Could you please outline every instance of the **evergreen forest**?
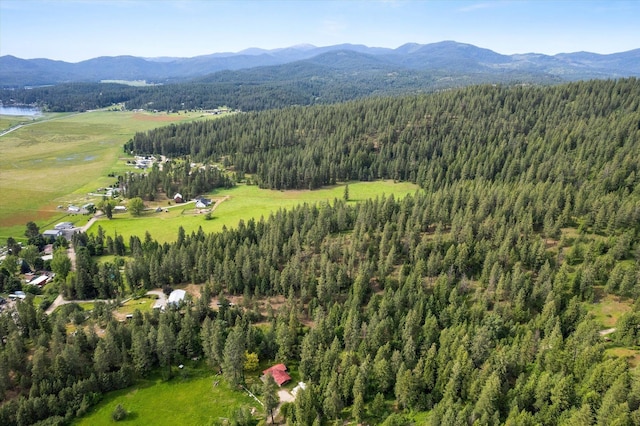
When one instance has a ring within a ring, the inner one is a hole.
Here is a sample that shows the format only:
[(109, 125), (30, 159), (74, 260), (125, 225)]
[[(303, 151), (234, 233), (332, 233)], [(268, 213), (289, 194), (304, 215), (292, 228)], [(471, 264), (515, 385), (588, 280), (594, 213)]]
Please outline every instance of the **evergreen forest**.
[[(65, 424), (97, 403), (105, 392), (126, 387), (160, 369), (171, 379), (171, 365), (201, 356), (232, 385), (243, 384), (245, 353), (296, 367), (307, 388), (279, 410), (286, 423), (294, 425), (364, 424), (417, 425), (416, 416), (431, 425), (640, 425), (640, 379), (637, 361), (614, 354), (612, 347), (640, 354), (640, 131), (640, 84), (635, 78), (540, 87), (475, 86), (425, 95), (361, 99), (339, 104), (239, 113), (217, 120), (175, 125), (136, 135), (123, 147), (128, 153), (161, 155), (209, 164), (215, 162), (266, 189), (310, 189), (356, 180), (396, 179), (416, 182), (422, 190), (401, 199), (388, 196), (355, 202), (340, 198), (326, 204), (306, 204), (214, 233), (179, 231), (174, 243), (157, 243), (150, 234), (129, 239), (97, 233), (78, 235), (72, 242), (80, 256), (75, 269), (56, 265), (59, 290), (68, 297), (93, 295), (116, 296), (153, 288), (197, 283), (202, 291), (178, 309), (142, 314), (137, 310), (128, 322), (115, 321), (109, 304), (97, 303), (90, 318), (104, 333), (80, 326), (71, 334), (67, 325), (89, 321), (71, 304), (49, 316), (29, 298), (17, 304), (17, 315), (0, 314), (0, 425)], [(611, 296), (630, 307), (618, 319), (614, 332), (606, 336), (589, 306)], [(189, 179), (189, 171), (176, 166), (177, 180), (156, 173), (155, 181), (129, 196), (153, 197), (153, 188), (164, 190)], [(201, 180), (224, 186), (233, 184), (212, 168), (202, 172)], [(268, 297), (284, 301), (279, 307), (261, 310), (258, 303)], [(115, 255), (114, 263), (97, 262), (100, 254)], [(4, 284), (13, 280), (6, 268), (0, 272)], [(230, 304), (226, 298), (240, 296), (242, 303)]]

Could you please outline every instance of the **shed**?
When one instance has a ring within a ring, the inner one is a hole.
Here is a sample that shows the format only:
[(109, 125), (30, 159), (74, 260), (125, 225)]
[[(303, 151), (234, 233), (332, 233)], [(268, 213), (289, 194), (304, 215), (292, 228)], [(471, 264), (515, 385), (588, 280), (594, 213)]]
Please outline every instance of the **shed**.
[(182, 194), (178, 193), (176, 193), (173, 198), (175, 203), (181, 203), (183, 202), (183, 198)]

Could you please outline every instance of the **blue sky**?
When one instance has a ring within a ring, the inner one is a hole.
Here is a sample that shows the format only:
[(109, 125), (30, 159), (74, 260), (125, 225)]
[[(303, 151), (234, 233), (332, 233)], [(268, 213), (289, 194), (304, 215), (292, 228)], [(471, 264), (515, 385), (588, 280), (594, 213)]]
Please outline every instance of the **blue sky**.
[(335, 0), (277, 1), (211, 0), (0, 0), (0, 56), (9, 54), (22, 58), (46, 58), (75, 62), (99, 56), (130, 55), (148, 57), (168, 56), (189, 57), (220, 52), (234, 52), (253, 47), (270, 49), (302, 44), (321, 46), (345, 43), (394, 48), (408, 42), (427, 43), (450, 40), (472, 44), (506, 54), (535, 52), (549, 54), (580, 51), (611, 53), (640, 48), (640, 1), (555, 1), (535, 0), (499, 1)]

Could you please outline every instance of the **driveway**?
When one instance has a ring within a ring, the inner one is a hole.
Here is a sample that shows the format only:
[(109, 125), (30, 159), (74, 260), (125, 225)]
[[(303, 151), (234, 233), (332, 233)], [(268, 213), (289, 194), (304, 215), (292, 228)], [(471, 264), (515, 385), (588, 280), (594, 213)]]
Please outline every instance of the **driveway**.
[(155, 304), (154, 305), (153, 309), (158, 309), (158, 308), (162, 309), (166, 307), (167, 301), (167, 297), (164, 292), (160, 289), (153, 289), (155, 290), (151, 290), (146, 293), (148, 295), (154, 295), (158, 297)]

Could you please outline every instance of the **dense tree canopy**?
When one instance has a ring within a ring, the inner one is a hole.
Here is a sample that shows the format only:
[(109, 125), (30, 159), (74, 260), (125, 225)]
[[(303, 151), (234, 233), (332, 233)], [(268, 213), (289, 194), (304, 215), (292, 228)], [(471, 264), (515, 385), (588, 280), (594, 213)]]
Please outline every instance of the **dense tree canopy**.
[(170, 156), (189, 156), (193, 161), (218, 162), (233, 166), (237, 172), (251, 174), (261, 187), (281, 189), (314, 188), (347, 180), (369, 180), (388, 178), (415, 182), (429, 190), (438, 189), (457, 181), (478, 179), (506, 183), (557, 182), (599, 194), (632, 189), (636, 181), (640, 148), (637, 124), (640, 86), (636, 79), (613, 81), (594, 81), (544, 88), (479, 86), (426, 96), (371, 99), (329, 106), (300, 107), (230, 116), (224, 119), (169, 126), (138, 134), (124, 146), (126, 151)]
[[(320, 166), (336, 133), (345, 137), (335, 168), (367, 177), (377, 169), (419, 182), (425, 189), (399, 200), (390, 195), (353, 204), (339, 198), (328, 204), (298, 206), (212, 234), (180, 231), (174, 243), (159, 244), (149, 236), (131, 238), (126, 248), (122, 237), (80, 234), (74, 239), (78, 270), (67, 275), (63, 291), (73, 295), (119, 294), (123, 281), (134, 289), (201, 283), (201, 297), (178, 310), (140, 314), (124, 324), (113, 320), (107, 307), (98, 303), (91, 316), (106, 332), (99, 339), (92, 329), (72, 335), (65, 328), (74, 307), (48, 317), (28, 301), (18, 303), (18, 319), (0, 314), (0, 335), (9, 337), (0, 345), (0, 393), (16, 395), (0, 406), (0, 424), (31, 424), (49, 418), (70, 419), (85, 412), (105, 391), (126, 386), (136, 377), (200, 354), (231, 383), (242, 383), (245, 354), (255, 352), (260, 360), (294, 361), (307, 386), (283, 412), (292, 424), (325, 424), (340, 418), (380, 424), (412, 424), (405, 413), (428, 410), (430, 424), (574, 424), (579, 425), (640, 424), (640, 381), (627, 360), (611, 354), (588, 305), (604, 294), (640, 298), (640, 183), (638, 176), (640, 121), (638, 87), (636, 80), (581, 83), (548, 89), (483, 87), (420, 98), (375, 100), (317, 109), (280, 111), (283, 122), (297, 123), (291, 133), (276, 122), (267, 128), (269, 137), (251, 139), (276, 113), (238, 115), (221, 124), (184, 126), (137, 136), (131, 143), (149, 142), (162, 153), (163, 146), (192, 151), (191, 139), (208, 137), (218, 143), (200, 146), (206, 156), (229, 155), (237, 168), (245, 155), (263, 159), (265, 183), (281, 155), (302, 159), (315, 151)], [(626, 302), (629, 306), (610, 339), (633, 352), (638, 344), (639, 303)], [(120, 268), (94, 263), (91, 255), (99, 252), (126, 255), (121, 280), (112, 279)], [(260, 309), (257, 300), (273, 296), (282, 301), (280, 308)], [(380, 133), (373, 117), (385, 116), (391, 131)], [(163, 136), (192, 132), (194, 137), (171, 141)], [(242, 295), (242, 303), (231, 306), (224, 297)], [(248, 147), (241, 155), (221, 147)], [(210, 308), (215, 295), (220, 308)]]

